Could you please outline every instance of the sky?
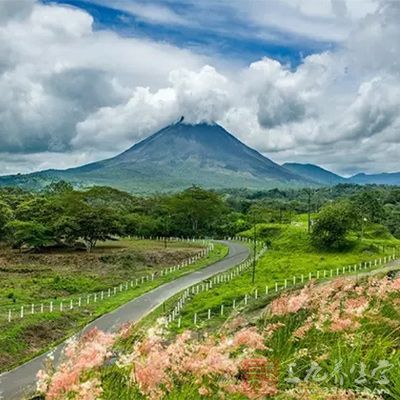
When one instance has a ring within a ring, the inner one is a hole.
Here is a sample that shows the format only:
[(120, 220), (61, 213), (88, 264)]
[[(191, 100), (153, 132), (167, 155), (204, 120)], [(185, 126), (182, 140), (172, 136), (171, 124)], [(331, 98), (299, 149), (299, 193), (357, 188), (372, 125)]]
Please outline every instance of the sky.
[(22, 173), (51, 168), (66, 168), (113, 156), (184, 115), (187, 123), (217, 122), (245, 143), (278, 163), (291, 162), (314, 163), (346, 176), (362, 171), (368, 173), (400, 171), (400, 8), (400, 1), (375, 0), (108, 0), (0, 0), (0, 175)]

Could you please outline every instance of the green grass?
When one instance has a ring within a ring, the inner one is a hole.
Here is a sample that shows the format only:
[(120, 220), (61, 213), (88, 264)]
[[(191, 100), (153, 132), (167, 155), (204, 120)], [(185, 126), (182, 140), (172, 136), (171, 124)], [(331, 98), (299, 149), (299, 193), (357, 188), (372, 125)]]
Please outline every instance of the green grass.
[(104, 290), (132, 279), (157, 271), (186, 259), (201, 249), (200, 243), (186, 242), (169, 242), (166, 249), (163, 242), (155, 241), (120, 239), (122, 240), (102, 242), (91, 254), (83, 250), (56, 249), (41, 253), (22, 253), (18, 251), (0, 247), (0, 306), (11, 306), (15, 303), (19, 305), (47, 299), (58, 299), (79, 293), (81, 294)]
[[(210, 330), (216, 329), (226, 320), (227, 316), (232, 309), (233, 301), (238, 305), (245, 295), (254, 295), (256, 288), (261, 296), (265, 293), (265, 287), (269, 286), (269, 293), (274, 287), (276, 281), (282, 286), (286, 278), (291, 285), (294, 274), (298, 284), (302, 274), (306, 282), (310, 272), (315, 276), (317, 271), (330, 270), (335, 271), (339, 267), (342, 272), (342, 267), (370, 261), (388, 254), (392, 254), (392, 248), (399, 245), (399, 241), (390, 236), (385, 238), (379, 237), (375, 238), (371, 235), (362, 241), (350, 237), (348, 247), (342, 251), (322, 251), (315, 248), (310, 241), (306, 228), (306, 219), (302, 216), (291, 225), (269, 224), (258, 225), (258, 236), (269, 243), (269, 249), (257, 263), (255, 277), (255, 284), (252, 284), (252, 273), (251, 268), (242, 275), (230, 282), (214, 288), (207, 292), (197, 294), (187, 303), (181, 312), (181, 328), (177, 328), (177, 323), (171, 324), (171, 332), (176, 333), (188, 328), (193, 330), (193, 317), (196, 312), (198, 319), (197, 330), (206, 327)], [(213, 319), (207, 321), (208, 309), (212, 310)], [(224, 304), (224, 315), (220, 316), (221, 304)], [(242, 233), (252, 238), (252, 231)]]
[[(327, 329), (312, 328), (303, 338), (293, 339), (293, 332), (304, 324), (307, 318), (313, 315), (313, 311), (308, 309), (281, 316), (272, 316), (267, 313), (253, 313), (251, 309), (246, 309), (244, 316), (249, 326), (256, 325), (261, 333), (264, 328), (278, 322), (283, 325), (270, 336), (266, 338), (266, 356), (278, 365), (280, 395), (272, 398), (283, 400), (297, 400), (301, 398), (315, 400), (336, 399), (375, 398), (377, 397), (345, 397), (343, 391), (350, 390), (357, 394), (361, 390), (378, 391), (385, 388), (388, 393), (383, 395), (383, 399), (400, 400), (400, 355), (399, 316), (400, 292), (396, 291), (384, 300), (377, 298), (378, 304), (371, 302), (374, 312), (366, 313), (360, 321), (360, 326), (353, 332), (334, 332)], [(139, 392), (137, 386), (128, 383), (125, 370), (112, 365), (108, 365), (102, 368), (102, 380), (105, 399), (112, 399), (114, 395), (120, 399), (146, 399)], [(198, 390), (198, 382), (188, 382), (183, 379), (173, 387), (164, 398), (180, 400), (188, 398), (201, 399)], [(304, 385), (304, 393), (300, 396), (292, 396), (290, 390), (301, 390)], [(227, 395), (226, 399), (244, 399), (245, 397), (237, 395)], [(287, 380), (296, 377), (302, 384), (292, 383)], [(132, 351), (133, 341), (124, 350)], [(220, 335), (225, 338), (229, 329)], [(361, 278), (359, 285), (365, 284), (365, 280)], [(342, 389), (342, 396), (334, 393)], [(358, 381), (365, 376), (365, 381)], [(293, 374), (289, 374), (292, 367)], [(380, 277), (385, 276), (378, 273)]]
[(152, 281), (146, 282), (138, 287), (130, 288), (126, 291), (119, 292), (114, 296), (95, 303), (92, 302), (88, 305), (83, 303), (82, 307), (68, 310), (70, 297), (63, 298), (64, 312), (59, 312), (59, 299), (54, 303), (55, 307), (53, 312), (36, 313), (31, 316), (29, 308), (25, 310), (25, 317), (21, 319), (17, 316), (8, 324), (7, 319), (7, 308), (3, 308), (4, 312), (0, 317), (0, 323), (3, 328), (0, 333), (0, 372), (7, 370), (41, 353), (70, 336), (91, 321), (104, 314), (156, 287), (186, 274), (202, 268), (219, 260), (227, 255), (229, 249), (224, 245), (216, 243), (212, 252), (206, 257), (199, 260), (193, 264)]

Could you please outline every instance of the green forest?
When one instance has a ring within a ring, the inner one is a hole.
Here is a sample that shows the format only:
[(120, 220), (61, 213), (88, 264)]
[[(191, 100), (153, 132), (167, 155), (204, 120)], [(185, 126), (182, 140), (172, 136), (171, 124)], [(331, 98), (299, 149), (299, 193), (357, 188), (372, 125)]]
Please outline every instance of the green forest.
[(76, 190), (68, 183), (62, 181), (49, 185), (41, 192), (31, 192), (16, 188), (0, 188), (0, 240), (16, 249), (34, 250), (52, 247), (86, 248), (90, 252), (98, 242), (115, 237), (139, 236), (144, 237), (175, 237), (218, 238), (235, 235), (248, 229), (256, 223), (289, 223), (299, 214), (308, 214), (309, 231), (316, 246), (338, 249), (346, 245), (348, 234), (354, 234), (361, 240), (367, 227), (378, 225), (382, 235), (389, 233), (400, 239), (400, 188), (389, 186), (371, 186), (345, 185), (315, 189), (253, 191), (241, 190), (210, 191), (194, 186), (178, 193), (140, 197), (108, 187), (94, 187), (84, 190)]

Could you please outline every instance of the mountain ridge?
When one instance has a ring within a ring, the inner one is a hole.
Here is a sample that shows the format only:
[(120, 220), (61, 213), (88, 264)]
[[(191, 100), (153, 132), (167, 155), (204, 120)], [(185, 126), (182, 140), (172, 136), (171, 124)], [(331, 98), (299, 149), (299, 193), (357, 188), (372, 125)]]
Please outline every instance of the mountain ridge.
[(31, 188), (44, 186), (52, 181), (62, 179), (70, 182), (77, 186), (106, 185), (125, 190), (141, 192), (152, 191), (168, 191), (179, 190), (194, 184), (209, 188), (234, 188), (245, 187), (253, 189), (266, 189), (274, 187), (297, 186), (313, 186), (314, 182), (300, 176), (274, 162), (248, 146), (217, 124), (185, 124), (182, 118), (178, 122), (161, 129), (117, 155), (111, 158), (64, 170), (47, 170), (29, 174), (0, 177), (0, 186), (11, 185)]
[(65, 180), (77, 187), (84, 187), (96, 185), (103, 185), (138, 193), (170, 192), (184, 189), (194, 184), (212, 189), (224, 189), (245, 188), (257, 190), (292, 187), (329, 186), (342, 183), (359, 184), (381, 184), (400, 185), (400, 173), (365, 174), (360, 173), (348, 178), (343, 177), (317, 165), (308, 163), (304, 164), (291, 162), (280, 165), (248, 146), (216, 123), (187, 124), (182, 116), (178, 121), (163, 128), (152, 134), (120, 153), (110, 158), (63, 170), (51, 169), (25, 174), (0, 176), (0, 186), (15, 186), (35, 190), (40, 189), (57, 180)]
[(287, 162), (281, 165), (288, 169), (297, 174), (321, 184), (326, 185), (332, 185), (341, 183), (345, 183), (347, 179), (341, 176), (319, 166), (315, 164), (305, 163), (301, 163)]

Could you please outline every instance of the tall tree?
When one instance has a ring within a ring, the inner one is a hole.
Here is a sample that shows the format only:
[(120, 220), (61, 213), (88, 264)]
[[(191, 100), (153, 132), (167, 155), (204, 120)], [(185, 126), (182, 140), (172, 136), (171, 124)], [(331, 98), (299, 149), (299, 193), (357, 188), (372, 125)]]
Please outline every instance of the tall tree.
[(311, 234), (312, 241), (319, 247), (327, 249), (338, 249), (345, 245), (347, 233), (352, 229), (354, 222), (354, 216), (351, 205), (348, 201), (342, 201), (340, 202), (334, 203), (324, 206), (321, 210), (318, 215)]

